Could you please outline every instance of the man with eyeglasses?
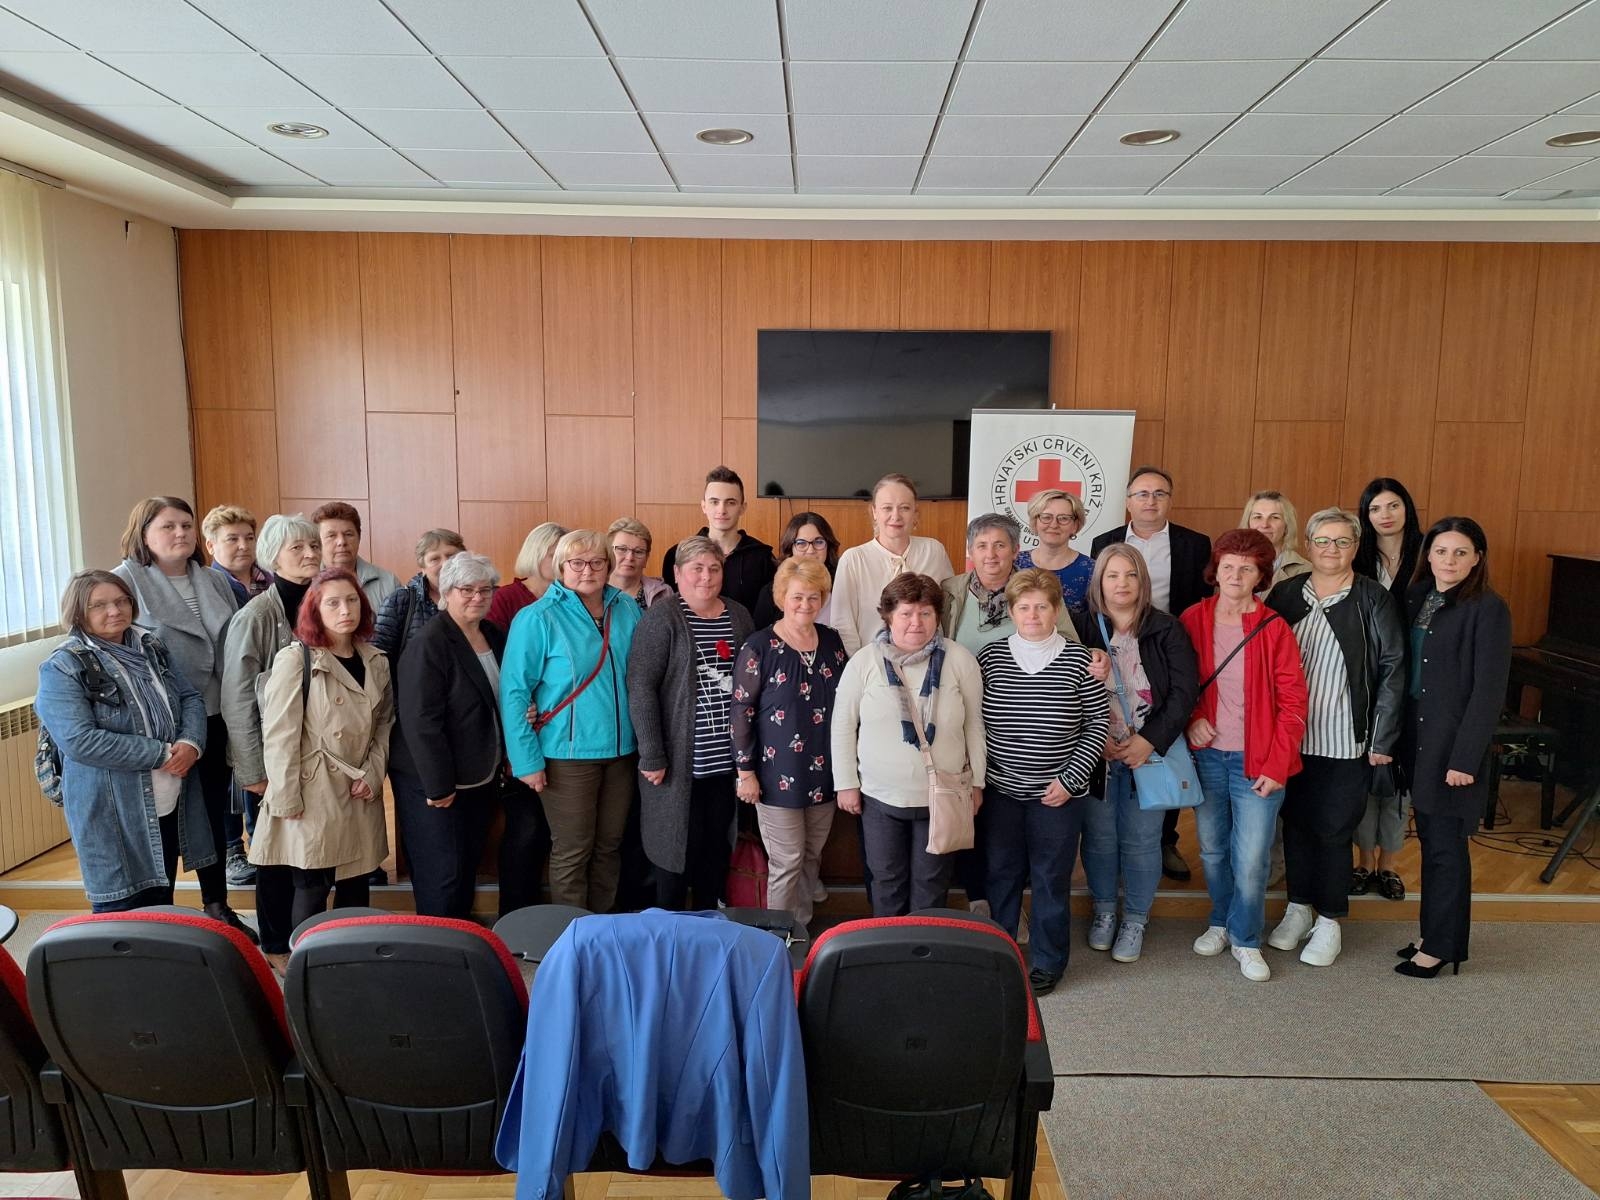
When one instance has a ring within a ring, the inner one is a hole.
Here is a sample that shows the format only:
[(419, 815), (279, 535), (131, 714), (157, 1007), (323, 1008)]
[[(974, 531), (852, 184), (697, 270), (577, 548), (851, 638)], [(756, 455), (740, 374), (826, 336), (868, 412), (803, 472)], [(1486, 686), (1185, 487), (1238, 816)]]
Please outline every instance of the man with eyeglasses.
[[(1173, 491), (1173, 479), (1165, 469), (1152, 465), (1141, 465), (1133, 471), (1126, 492), (1127, 524), (1097, 536), (1091, 547), (1094, 555), (1113, 543), (1123, 542), (1138, 549), (1148, 566), (1153, 606), (1176, 617), (1212, 592), (1202, 576), (1210, 560), (1211, 544), (1206, 535), (1168, 521)], [(1184, 883), (1193, 874), (1177, 847), (1177, 810), (1169, 810), (1163, 820), (1162, 869), (1165, 876)]]
[[(727, 466), (719, 465), (708, 472), (701, 507), (708, 523), (697, 534), (714, 540), (724, 553), (722, 596), (737, 602), (751, 612), (770, 587), (778, 566), (771, 546), (747, 534), (738, 524), (748, 507), (741, 477)], [(667, 585), (677, 590), (675, 568), (676, 544), (664, 554), (662, 576)]]

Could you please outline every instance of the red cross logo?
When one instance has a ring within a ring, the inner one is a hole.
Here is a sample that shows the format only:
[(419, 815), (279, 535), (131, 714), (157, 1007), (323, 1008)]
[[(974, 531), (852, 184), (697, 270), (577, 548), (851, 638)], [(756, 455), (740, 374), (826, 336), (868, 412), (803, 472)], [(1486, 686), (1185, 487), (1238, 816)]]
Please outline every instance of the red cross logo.
[(1062, 460), (1054, 457), (1042, 457), (1037, 460), (1038, 474), (1035, 480), (1016, 479), (1014, 486), (1014, 497), (1017, 502), (1025, 505), (1041, 492), (1054, 489), (1065, 491), (1081, 498), (1082, 492), (1082, 482), (1062, 480)]

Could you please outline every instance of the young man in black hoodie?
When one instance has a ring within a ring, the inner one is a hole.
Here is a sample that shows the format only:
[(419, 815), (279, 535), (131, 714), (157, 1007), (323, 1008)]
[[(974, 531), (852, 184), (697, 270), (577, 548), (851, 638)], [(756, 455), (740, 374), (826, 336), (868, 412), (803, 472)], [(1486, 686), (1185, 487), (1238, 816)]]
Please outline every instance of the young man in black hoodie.
[[(743, 483), (739, 475), (727, 466), (719, 465), (708, 472), (701, 507), (708, 523), (698, 531), (699, 535), (711, 537), (725, 553), (722, 595), (753, 611), (758, 599), (771, 584), (777, 570), (772, 547), (746, 534), (738, 525), (747, 508)], [(667, 550), (663, 560), (662, 575), (665, 582), (675, 590), (675, 545)]]

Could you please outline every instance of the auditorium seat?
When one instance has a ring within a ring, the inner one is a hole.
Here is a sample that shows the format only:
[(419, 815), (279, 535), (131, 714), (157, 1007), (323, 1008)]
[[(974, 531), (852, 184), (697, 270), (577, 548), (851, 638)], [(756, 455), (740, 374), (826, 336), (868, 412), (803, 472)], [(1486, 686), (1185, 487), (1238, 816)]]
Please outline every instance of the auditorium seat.
[(349, 1200), (341, 1180), (330, 1180), (316, 1151), (314, 1126), (286, 1100), (299, 1079), (279, 988), (264, 957), (239, 931), (196, 913), (142, 911), (74, 916), (52, 925), (34, 946), (28, 960), (27, 995), (42, 1040), (62, 1079), (54, 1101), (67, 1105), (81, 1126), (86, 1163), (96, 1171), (147, 1169), (244, 1174), (307, 1173), (312, 1200)]
[(939, 1195), (938, 1181), (987, 1177), (1008, 1180), (1007, 1195), (1021, 1200), (1029, 1194), (1036, 1152), (1039, 1112), (1050, 1107), (1054, 1089), (1048, 1051), (1019, 949), (996, 924), (964, 915), (919, 915), (849, 921), (819, 935), (796, 982), (810, 1106), (812, 1173), (921, 1181)]
[(498, 936), (469, 921), (401, 914), (381, 914), (329, 919), (302, 930), (290, 960), (285, 985), (288, 1020), (310, 1090), (327, 1165), (332, 1172), (366, 1169), (412, 1172), (501, 1173), (494, 1157), (494, 1138), (523, 1048), (528, 998), (518, 965)]

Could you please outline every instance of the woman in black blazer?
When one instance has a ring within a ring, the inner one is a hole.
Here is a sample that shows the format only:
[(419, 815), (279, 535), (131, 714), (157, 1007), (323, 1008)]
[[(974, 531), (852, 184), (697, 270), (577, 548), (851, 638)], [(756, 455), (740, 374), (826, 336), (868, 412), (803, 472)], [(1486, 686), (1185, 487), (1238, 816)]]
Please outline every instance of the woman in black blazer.
[(1471, 518), (1447, 517), (1434, 524), (1423, 541), (1416, 580), (1406, 594), (1410, 650), (1401, 758), (1410, 782), (1422, 854), (1421, 939), (1400, 951), (1399, 974), (1432, 979), (1447, 962), (1458, 968), (1468, 958), (1471, 888), (1469, 839), (1477, 827), (1487, 799), (1487, 762), (1491, 740), (1505, 696), (1510, 666), (1511, 620), (1507, 604), (1488, 587), (1487, 543), (1482, 528)]
[(476, 883), (476, 870), (504, 776), (504, 747), (498, 706), (499, 666), (506, 635), (485, 619), (499, 577), (487, 557), (463, 551), (449, 559), (439, 571), (440, 611), (409, 639), (399, 665), (401, 725), (422, 786), (423, 803), (396, 804), (396, 819), (410, 866), (416, 911), (421, 915), (466, 918), (470, 915)]

